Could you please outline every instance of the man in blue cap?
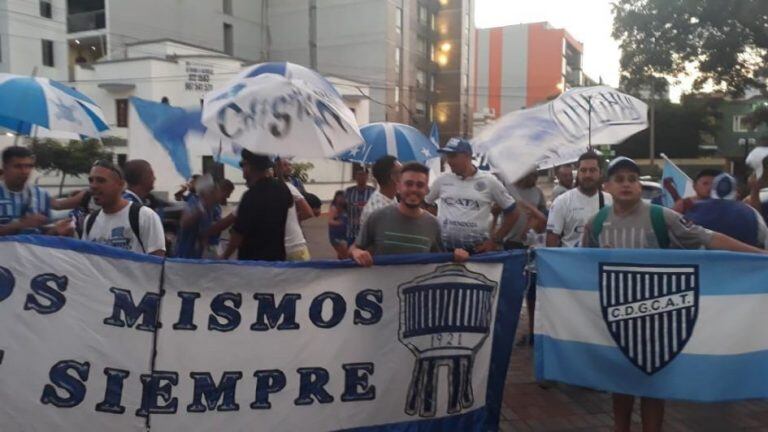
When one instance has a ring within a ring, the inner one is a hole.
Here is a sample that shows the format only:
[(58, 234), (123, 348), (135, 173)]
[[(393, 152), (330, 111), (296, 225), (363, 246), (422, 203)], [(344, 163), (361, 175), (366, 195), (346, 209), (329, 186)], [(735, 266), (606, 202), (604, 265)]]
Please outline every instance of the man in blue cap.
[[(490, 173), (478, 169), (472, 162), (472, 147), (467, 140), (460, 138), (452, 138), (439, 152), (444, 154), (452, 172), (443, 174), (435, 180), (425, 201), (428, 205), (438, 205), (437, 214), (445, 247), (450, 250), (462, 248), (474, 254), (499, 249), (504, 239), (514, 225), (519, 216), (515, 201), (500, 181)], [(491, 232), (492, 216), (491, 207), (495, 202), (504, 212), (503, 223), (495, 232)]]
[[(710, 230), (695, 224), (671, 209), (643, 202), (639, 168), (633, 160), (625, 157), (617, 157), (608, 165), (606, 189), (613, 197), (613, 205), (603, 207), (597, 214), (589, 219), (585, 225), (581, 246), (586, 247), (642, 249), (697, 249), (702, 248), (727, 250), (741, 252), (764, 253), (764, 251), (739, 241), (726, 235)], [(644, 431), (661, 431), (664, 414), (664, 400), (641, 396), (641, 415)], [(629, 432), (635, 396), (624, 394), (613, 394), (614, 430)]]
[(685, 212), (685, 216), (693, 222), (708, 229), (725, 234), (747, 244), (761, 248), (766, 248), (766, 242), (768, 238), (768, 229), (760, 213), (750, 206), (737, 200), (737, 184), (735, 179), (727, 173), (722, 173), (713, 179), (710, 199), (697, 201), (689, 210)]

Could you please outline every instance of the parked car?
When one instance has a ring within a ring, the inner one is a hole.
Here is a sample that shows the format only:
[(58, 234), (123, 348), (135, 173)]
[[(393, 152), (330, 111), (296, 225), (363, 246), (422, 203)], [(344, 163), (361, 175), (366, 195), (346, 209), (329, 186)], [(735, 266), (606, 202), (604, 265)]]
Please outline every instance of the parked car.
[(661, 205), (662, 203), (663, 190), (661, 185), (656, 182), (645, 180), (641, 180), (642, 192), (642, 199), (646, 202)]

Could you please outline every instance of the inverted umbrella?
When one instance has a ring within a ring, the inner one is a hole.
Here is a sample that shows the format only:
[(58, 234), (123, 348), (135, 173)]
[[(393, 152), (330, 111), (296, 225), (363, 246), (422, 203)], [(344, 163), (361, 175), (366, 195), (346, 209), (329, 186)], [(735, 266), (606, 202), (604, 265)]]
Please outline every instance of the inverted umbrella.
[(585, 149), (590, 145), (610, 145), (619, 144), (630, 136), (647, 128), (647, 105), (638, 99), (604, 86), (571, 89), (553, 101), (528, 109), (513, 112), (504, 116), (480, 133), (472, 142), (475, 152), (486, 154), (492, 169), (497, 172), (508, 182), (513, 182), (537, 166), (539, 161), (558, 154), (568, 147)]
[[(240, 77), (221, 90), (207, 94), (203, 106), (202, 121), (209, 131), (232, 143), (237, 147), (246, 149), (255, 153), (308, 158), (329, 158), (363, 142), (353, 113), (345, 104), (332, 85), (321, 76), (310, 70), (296, 65), (289, 67), (277, 67), (272, 64), (265, 64), (270, 66), (253, 67), (262, 72)], [(297, 78), (297, 70), (302, 70), (302, 76)]]
[(339, 155), (338, 159), (345, 161), (366, 164), (372, 164), (382, 157), (388, 155), (395, 156), (400, 162), (408, 162), (415, 161), (423, 163), (430, 159), (439, 157), (437, 151), (438, 147), (428, 138), (417, 129), (411, 126), (403, 124), (386, 122), (380, 122), (361, 126), (360, 131), (365, 142)]
[(0, 74), (0, 126), (19, 135), (31, 135), (39, 128), (44, 128), (44, 136), (58, 136), (69, 138), (80, 136), (100, 138), (101, 133), (109, 129), (101, 109), (87, 96), (59, 82), (46, 78), (14, 75), (10, 74)]

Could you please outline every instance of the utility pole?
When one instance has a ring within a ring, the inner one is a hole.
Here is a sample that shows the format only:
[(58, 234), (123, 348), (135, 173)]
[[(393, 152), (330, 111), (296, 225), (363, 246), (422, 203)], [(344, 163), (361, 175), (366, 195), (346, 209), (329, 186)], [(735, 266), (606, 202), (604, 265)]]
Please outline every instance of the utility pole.
[(592, 101), (591, 103), (592, 96), (587, 97), (588, 105), (588, 149), (589, 151), (593, 150), (592, 146), (591, 135), (591, 129), (592, 105)]
[(650, 127), (649, 150), (650, 152), (649, 157), (651, 166), (655, 166), (655, 87), (653, 77), (651, 81), (650, 108)]
[(309, 0), (309, 47), (310, 65), (311, 69), (317, 71), (318, 66), (317, 53), (317, 0)]

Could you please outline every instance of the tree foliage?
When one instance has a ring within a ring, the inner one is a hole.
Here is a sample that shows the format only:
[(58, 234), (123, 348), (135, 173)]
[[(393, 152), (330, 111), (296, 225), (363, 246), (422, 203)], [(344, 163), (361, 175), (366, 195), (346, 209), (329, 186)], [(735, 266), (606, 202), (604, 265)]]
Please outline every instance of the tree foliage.
[(98, 140), (92, 139), (81, 141), (73, 140), (66, 144), (52, 139), (34, 140), (29, 146), (36, 156), (36, 164), (39, 169), (50, 172), (57, 171), (61, 174), (61, 179), (59, 195), (62, 191), (64, 182), (67, 175), (78, 177), (82, 174), (89, 172), (94, 162), (100, 159), (111, 159), (112, 155)]
[(666, 77), (675, 78), (686, 74), (689, 67), (696, 70), (694, 89), (699, 90), (706, 84), (710, 84), (735, 96), (740, 96), (750, 87), (766, 92), (766, 80), (768, 76), (768, 0), (617, 0), (613, 6), (614, 18), (613, 37), (620, 41), (621, 50), (622, 87), (631, 90), (651, 89), (651, 82), (655, 91), (665, 91), (668, 84)]
[[(668, 102), (661, 102), (656, 104), (656, 144), (655, 149), (656, 157), (663, 153), (672, 158), (693, 158), (698, 156), (700, 152), (699, 147), (706, 135), (712, 136), (716, 133), (719, 115), (717, 111), (717, 102), (709, 99), (699, 99), (689, 98), (681, 104), (675, 104)], [(615, 148), (617, 154), (623, 155), (634, 158), (649, 158), (649, 130), (646, 129), (632, 137)]]
[(314, 168), (314, 164), (310, 162), (293, 162), (292, 164), (293, 172), (293, 176), (297, 177), (304, 183), (309, 182), (309, 172)]

